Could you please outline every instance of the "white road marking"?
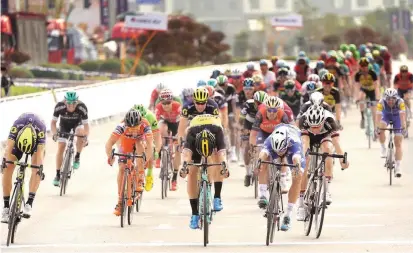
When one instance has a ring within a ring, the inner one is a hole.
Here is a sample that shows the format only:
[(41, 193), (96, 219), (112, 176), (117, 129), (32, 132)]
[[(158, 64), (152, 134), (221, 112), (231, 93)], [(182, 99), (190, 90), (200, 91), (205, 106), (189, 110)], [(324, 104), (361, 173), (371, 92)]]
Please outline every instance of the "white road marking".
[(373, 217), (382, 216), (382, 214), (369, 214), (359, 213), (361, 214), (355, 213), (327, 213), (326, 215), (329, 217), (346, 217), (350, 218), (363, 217)]
[[(158, 242), (145, 242), (123, 243), (99, 243), (77, 244), (39, 244), (17, 245), (12, 245), (8, 247), (4, 245), (1, 246), (2, 249), (11, 248), (9, 249), (18, 248), (89, 248), (98, 247), (102, 248), (115, 247), (175, 247), (198, 246), (203, 246), (202, 242), (195, 243), (181, 242)], [(402, 240), (386, 241), (381, 241), (314, 241), (308, 241), (286, 242), (278, 242), (271, 244), (274, 245), (284, 246), (303, 245), (371, 245), (392, 245), (394, 246), (413, 245), (413, 240)], [(208, 247), (230, 246), (234, 247), (251, 246), (262, 246), (265, 245), (261, 242), (216, 242), (218, 243), (211, 242)]]
[(325, 227), (338, 228), (350, 228), (367, 227), (383, 227), (386, 225), (382, 224), (362, 224), (358, 225), (344, 224), (326, 224)]

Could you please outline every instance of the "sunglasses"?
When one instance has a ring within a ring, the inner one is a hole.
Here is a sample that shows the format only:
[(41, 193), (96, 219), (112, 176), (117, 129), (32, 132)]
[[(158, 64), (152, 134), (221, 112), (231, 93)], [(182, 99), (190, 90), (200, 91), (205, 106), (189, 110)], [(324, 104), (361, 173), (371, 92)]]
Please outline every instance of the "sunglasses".
[(161, 103), (163, 104), (161, 105), (169, 105), (173, 102), (171, 101), (166, 101)]
[(252, 91), (255, 89), (252, 87), (244, 87), (243, 90), (246, 91)]
[(205, 105), (207, 103), (205, 102), (195, 102), (196, 105)]
[(67, 101), (65, 102), (69, 105), (74, 105), (78, 102), (74, 101)]
[(276, 108), (269, 108), (268, 107), (267, 112), (273, 113), (277, 112), (278, 109)]
[(323, 82), (323, 84), (328, 85), (332, 85), (334, 83), (332, 82)]

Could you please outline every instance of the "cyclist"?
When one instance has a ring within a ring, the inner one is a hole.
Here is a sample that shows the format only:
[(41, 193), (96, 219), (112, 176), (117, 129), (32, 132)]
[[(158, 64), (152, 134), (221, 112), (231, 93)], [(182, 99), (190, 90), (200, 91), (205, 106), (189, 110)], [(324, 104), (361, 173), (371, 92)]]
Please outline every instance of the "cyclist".
[(158, 83), (160, 84), (157, 84), (156, 88), (152, 91), (149, 104), (149, 110), (153, 111), (155, 107), (156, 104), (155, 103), (158, 98), (159, 94), (163, 89), (168, 88), (162, 83)]
[(248, 62), (246, 66), (247, 70), (245, 71), (244, 72), (242, 76), (244, 77), (242, 78), (251, 78), (255, 72), (256, 72), (255, 67), (253, 62)]
[[(12, 189), (12, 179), (15, 166), (14, 164), (5, 164), (5, 160), (14, 161), (18, 161), (22, 158), (24, 154), (31, 155), (31, 163), (38, 166), (43, 164), (45, 151), (46, 135), (46, 124), (36, 114), (30, 113), (24, 113), (18, 117), (11, 127), (5, 149), (2, 166), (3, 174), (2, 185), (3, 183), (3, 196), (4, 204), (1, 221), (3, 223), (8, 223), (9, 219), (10, 199), (10, 193)], [(23, 218), (31, 218), (33, 202), (40, 183), (40, 178), (37, 169), (32, 169), (31, 178), (30, 178), (28, 199), (23, 208)]]
[[(263, 160), (269, 160), (281, 163), (298, 164), (300, 165), (299, 172), (292, 177), (292, 183), (288, 195), (288, 200), (287, 211), (283, 219), (281, 227), (281, 231), (288, 231), (291, 225), (290, 217), (294, 207), (294, 205), (299, 197), (301, 184), (301, 176), (306, 166), (306, 163), (301, 141), (301, 131), (295, 126), (287, 124), (281, 124), (276, 126), (273, 132), (265, 141), (262, 149), (258, 157)], [(264, 208), (267, 206), (268, 202), (267, 200), (269, 196), (268, 187), (268, 176), (265, 181), (259, 183), (265, 183), (260, 185), (260, 198), (266, 203), (261, 207)], [(262, 164), (260, 169), (267, 175), (268, 175), (266, 164)]]
[[(106, 143), (105, 149), (107, 157), (107, 161), (110, 166), (113, 166), (114, 159), (111, 154), (113, 146), (115, 145), (117, 141), (120, 141), (119, 152), (122, 153), (132, 153), (135, 146), (136, 148), (136, 154), (141, 154), (145, 152), (146, 157), (153, 157), (153, 138), (151, 128), (148, 121), (141, 116), (140, 112), (134, 109), (130, 109), (126, 114), (123, 122), (117, 125)], [(117, 216), (121, 215), (120, 204), (122, 200), (121, 191), (122, 182), (124, 174), (125, 164), (124, 159), (119, 159), (119, 169), (117, 178), (118, 192), (118, 202), (113, 213)], [(137, 181), (137, 187), (136, 191), (141, 192), (144, 190), (144, 166), (142, 159), (138, 159), (136, 165), (138, 174)]]
[(332, 112), (332, 110), (329, 104), (328, 104), (324, 101), (324, 97), (322, 93), (316, 91), (311, 94), (309, 100), (301, 105), (300, 112), (297, 118), (297, 120), (307, 111), (309, 107), (313, 105), (317, 105), (321, 106), (326, 110)]
[[(195, 163), (200, 163), (203, 156), (208, 157), (208, 161), (215, 163), (225, 163), (226, 159), (226, 149), (224, 139), (224, 132), (219, 117), (208, 114), (195, 116), (190, 123), (182, 155), (185, 163), (192, 161)], [(190, 224), (190, 229), (197, 229), (199, 226), (199, 221), (200, 217), (198, 208), (199, 204), (198, 179), (198, 170), (200, 169), (195, 166), (190, 166), (188, 175), (187, 190), (192, 213)], [(213, 211), (221, 211), (223, 208), (221, 197), (224, 177), (228, 177), (228, 173), (225, 176), (221, 175), (219, 167), (213, 166), (208, 169), (214, 185), (214, 190)], [(180, 177), (185, 177), (186, 173), (181, 170)]]
[(267, 90), (267, 87), (263, 80), (263, 78), (261, 74), (259, 73), (257, 73), (253, 75), (252, 78), (254, 82), (254, 87), (255, 85), (256, 90), (260, 90), (265, 91)]
[(172, 100), (178, 102), (181, 106), (182, 104), (182, 100), (180, 96), (174, 96), (171, 90), (167, 88), (163, 89), (159, 94), (157, 100), (156, 98), (155, 107), (156, 109), (156, 105), (158, 105), (161, 101), (160, 94), (161, 94), (163, 90), (168, 90), (166, 91), (171, 92), (172, 96)]
[(307, 76), (311, 73), (311, 69), (306, 60), (308, 58), (304, 56), (303, 56), (299, 58), (298, 58), (297, 62), (294, 68), (294, 70), (297, 74), (297, 79), (302, 85), (306, 80), (307, 82)]
[(254, 82), (252, 78), (248, 78), (243, 81), (243, 90), (238, 94), (237, 99), (237, 108), (241, 108), (247, 100), (252, 99), (256, 91), (258, 91), (254, 85)]
[(218, 76), (223, 74), (220, 70), (217, 69), (213, 70), (213, 71), (210, 77), (212, 79), (216, 79)]
[(356, 44), (350, 44), (349, 46), (349, 50), (352, 54), (355, 60), (358, 61), (360, 58), (360, 54), (355, 45)]
[[(159, 95), (161, 101), (156, 105), (155, 110), (156, 117), (158, 121), (160, 132), (163, 137), (170, 135), (167, 133), (171, 132), (173, 137), (177, 135), (177, 133), (181, 111), (181, 104), (178, 102), (173, 100), (173, 95), (172, 91), (168, 89), (163, 89)], [(177, 191), (177, 175), (179, 170), (180, 160), (180, 153), (177, 147), (175, 153), (173, 164), (173, 168), (174, 168), (171, 186), (171, 191)]]
[(384, 61), (384, 69), (386, 74), (387, 80), (387, 85), (388, 85), (392, 84), (390, 83), (392, 75), (392, 56), (388, 50), (386, 46), (382, 46), (381, 48), (380, 46), (380, 54)]
[(242, 91), (243, 87), (243, 80), (241, 71), (238, 69), (233, 69), (231, 75), (229, 79), (229, 83), (233, 84), (237, 91), (237, 95), (238, 94)]
[(279, 59), (278, 56), (273, 56), (272, 55), (271, 60), (272, 67), (269, 68), (269, 70), (275, 73), (277, 73), (278, 67), (277, 68), (277, 63)]
[(206, 87), (208, 91), (209, 95), (209, 98), (211, 98), (217, 103), (219, 110), (219, 114), (221, 115), (222, 123), (224, 129), (228, 129), (228, 104), (224, 96), (224, 92), (220, 87), (216, 87), (216, 89), (215, 89), (211, 86), (207, 85)]
[(289, 71), (287, 68), (281, 67), (283, 68), (279, 68), (277, 74), (277, 78), (271, 89), (269, 91), (270, 94), (275, 96), (279, 94), (284, 88), (283, 83), (288, 79)]
[(323, 60), (319, 60), (318, 62), (317, 60), (316, 66), (313, 70), (313, 73), (317, 75), (319, 74), (319, 70), (322, 69), (326, 68), (325, 67), (325, 62)]
[(323, 94), (324, 98), (324, 101), (328, 104), (329, 104), (332, 109), (333, 113), (335, 113), (336, 119), (340, 127), (341, 113), (341, 99), (339, 90), (335, 87), (332, 86), (335, 82), (335, 76), (330, 73), (328, 73), (321, 77), (322, 87), (316, 90), (317, 91)]
[(154, 145), (155, 143), (155, 148), (154, 159), (150, 158), (149, 157), (148, 164), (148, 168), (146, 169), (145, 188), (146, 191), (150, 191), (152, 189), (153, 185), (153, 176), (152, 172), (153, 166), (153, 160), (156, 160), (156, 167), (159, 168), (160, 166), (160, 162), (159, 155), (162, 145), (162, 140), (158, 125), (158, 121), (155, 114), (147, 109), (144, 105), (140, 104), (136, 105), (133, 105), (135, 106), (131, 109), (134, 109), (140, 112), (141, 116), (146, 119), (149, 123), (150, 124), (153, 135)]
[[(387, 88), (384, 94), (384, 98), (380, 100), (377, 105), (376, 124), (378, 127), (376, 130), (379, 136), (379, 140), (381, 145), (381, 157), (384, 158), (386, 157), (385, 137), (385, 133), (382, 133), (379, 128), (386, 128), (392, 120), (394, 128), (401, 128), (406, 129), (405, 110), (405, 104), (403, 100), (399, 96), (396, 89), (391, 88)], [(396, 177), (401, 177), (402, 174), (400, 165), (401, 163), (403, 153), (402, 148), (402, 131), (396, 129), (394, 138), (395, 144), (395, 160), (396, 164), (395, 169), (395, 173)]]
[(284, 82), (284, 92), (281, 93), (280, 97), (292, 110), (294, 116), (295, 118), (299, 114), (301, 103), (301, 93), (295, 89), (295, 82), (292, 80), (288, 80)]
[(317, 82), (312, 81), (308, 81), (303, 84), (301, 92), (302, 92), (302, 104), (307, 103), (305, 102), (309, 101), (310, 95), (318, 89), (321, 85)]
[(274, 72), (269, 70), (267, 61), (263, 59), (259, 61), (261, 73), (262, 77), (263, 75), (263, 80), (267, 88), (268, 88), (274, 83), (276, 79), (275, 74)]
[[(361, 117), (360, 127), (363, 129), (365, 120), (364, 116), (364, 111), (365, 105), (364, 101), (366, 97), (370, 99), (370, 101), (375, 102), (378, 97), (379, 99), (379, 86), (377, 82), (377, 76), (374, 71), (369, 69), (369, 63), (366, 57), (362, 57), (359, 62), (360, 67), (360, 71), (356, 73), (355, 78), (356, 85), (360, 88), (359, 97)], [(376, 108), (373, 102), (371, 109), (375, 116)]]
[(250, 150), (251, 146), (248, 143), (250, 132), (255, 121), (255, 117), (258, 111), (259, 106), (267, 99), (268, 95), (263, 91), (258, 91), (253, 94), (253, 99), (249, 99), (244, 102), (241, 110), (240, 121), (240, 125), (243, 125), (242, 138), (244, 150), (244, 162), (246, 169), (246, 173), (244, 183), (245, 187), (250, 186), (252, 174), (252, 169), (250, 166)]
[[(299, 127), (302, 132), (302, 136), (303, 150), (307, 150), (315, 145), (320, 145), (321, 152), (333, 153), (333, 146), (336, 154), (343, 155), (343, 151), (341, 148), (339, 138), (339, 127), (332, 113), (326, 110), (321, 106), (315, 104), (311, 106), (299, 120)], [(304, 208), (304, 195), (307, 185), (308, 178), (307, 177), (309, 161), (309, 157), (307, 157), (305, 171), (301, 183), (301, 188), (297, 218), (300, 221), (304, 220), (305, 213)], [(327, 158), (326, 161), (325, 174), (327, 182), (326, 204), (328, 205), (332, 203), (332, 199), (330, 191), (333, 174), (333, 162), (332, 158)], [(349, 164), (348, 163), (344, 164), (342, 159), (340, 161), (342, 168), (348, 168)]]
[(325, 69), (327, 69), (330, 73), (334, 75), (335, 79), (334, 80), (334, 87), (339, 88), (337, 87), (341, 87), (341, 83), (340, 82), (342, 78), (344, 75), (341, 70), (340, 68), (340, 64), (337, 62), (338, 58), (337, 54), (335, 51), (331, 50), (330, 52), (329, 50), (329, 58), (325, 65)]
[[(395, 76), (394, 81), (394, 85), (397, 90), (400, 97), (404, 100), (406, 105), (410, 111), (410, 94), (413, 89), (413, 75), (408, 69), (407, 65), (402, 65), (400, 68), (400, 72)], [(406, 115), (407, 117), (410, 115)]]
[(184, 105), (189, 103), (192, 102), (192, 95), (194, 91), (192, 88), (184, 88), (182, 91), (181, 96), (182, 104)]
[[(56, 157), (56, 175), (52, 183), (56, 186), (60, 186), (60, 170), (63, 160), (63, 154), (66, 146), (67, 138), (66, 136), (57, 136), (57, 122), (60, 117), (59, 132), (69, 133), (73, 129), (75, 134), (87, 137), (89, 135), (88, 110), (86, 106), (82, 101), (78, 100), (78, 94), (74, 91), (68, 91), (65, 95), (64, 100), (57, 103), (55, 107), (51, 124), (51, 131), (53, 135), (53, 139), (58, 142), (58, 147)], [(73, 167), (74, 169), (78, 169), (80, 165), (80, 154), (83, 148), (87, 143), (86, 139), (78, 138), (76, 142), (76, 153), (74, 158)]]

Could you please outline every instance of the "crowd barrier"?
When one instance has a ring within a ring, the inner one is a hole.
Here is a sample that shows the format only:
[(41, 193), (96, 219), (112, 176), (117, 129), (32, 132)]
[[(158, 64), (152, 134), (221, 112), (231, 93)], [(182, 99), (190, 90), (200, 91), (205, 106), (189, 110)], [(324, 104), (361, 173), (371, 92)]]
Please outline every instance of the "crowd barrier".
[[(148, 104), (152, 90), (161, 82), (167, 85), (176, 95), (180, 94), (183, 88), (190, 87), (195, 87), (197, 81), (201, 79), (207, 79), (210, 75), (213, 69), (237, 68), (241, 70), (245, 70), (245, 63), (209, 66), (188, 69), (128, 78), (112, 80), (90, 85), (78, 86), (72, 89), (77, 91), (80, 100), (85, 102), (88, 108), (89, 114), (89, 119), (93, 121), (120, 114), (125, 112), (133, 105), (139, 103)], [(13, 123), (20, 114), (27, 112), (33, 112), (39, 115), (45, 122), (48, 129), (49, 130), (55, 105), (54, 94), (50, 91), (32, 94), (5, 98), (0, 99), (0, 141), (5, 141), (8, 136), (9, 130)], [(58, 101), (63, 99), (65, 92), (69, 89), (56, 89), (55, 94)], [(397, 61), (392, 64), (395, 73), (402, 63)], [(413, 64), (408, 62), (409, 67), (413, 70)], [(292, 66), (294, 62), (287, 62)]]

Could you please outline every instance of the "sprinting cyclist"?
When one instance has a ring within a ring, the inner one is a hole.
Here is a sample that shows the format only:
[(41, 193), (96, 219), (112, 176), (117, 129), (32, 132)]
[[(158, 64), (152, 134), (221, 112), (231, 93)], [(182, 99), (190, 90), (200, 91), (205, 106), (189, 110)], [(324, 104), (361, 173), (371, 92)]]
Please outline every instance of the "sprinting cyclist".
[[(406, 106), (410, 109), (411, 109), (410, 104), (410, 94), (413, 89), (413, 75), (408, 69), (407, 65), (402, 65), (400, 68), (400, 72), (395, 76), (394, 81), (394, 86), (397, 90), (400, 97), (401, 98), (405, 101)], [(406, 116), (410, 116), (408, 115), (406, 114)]]

